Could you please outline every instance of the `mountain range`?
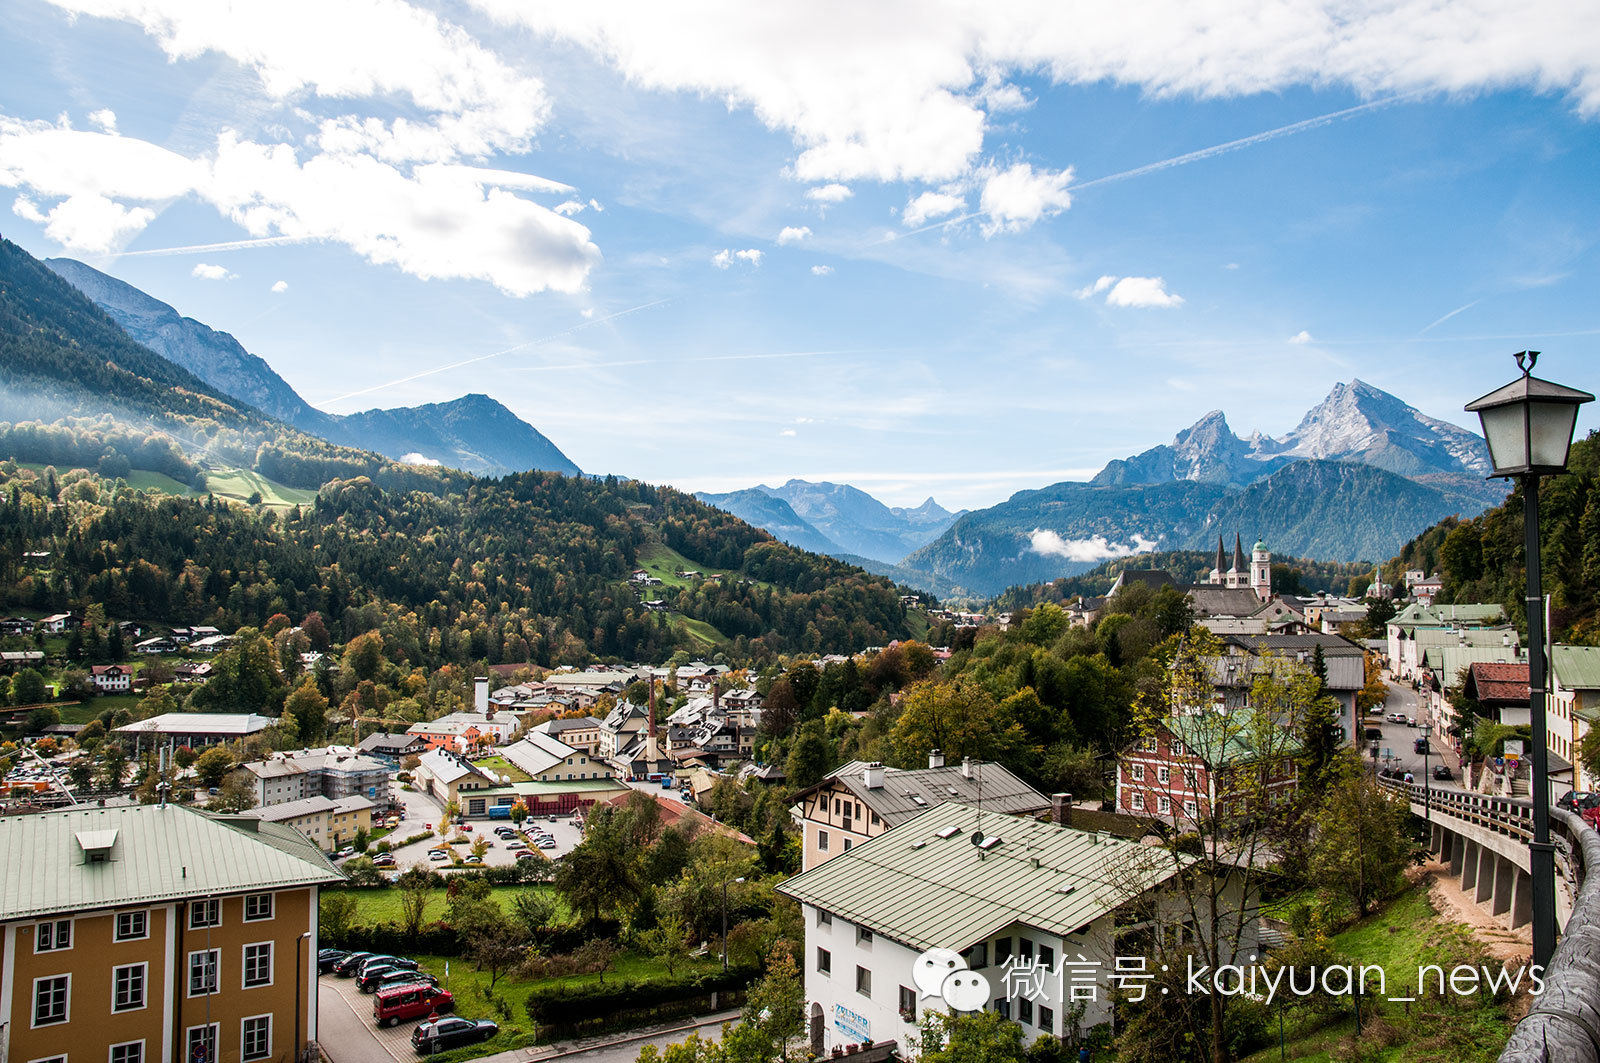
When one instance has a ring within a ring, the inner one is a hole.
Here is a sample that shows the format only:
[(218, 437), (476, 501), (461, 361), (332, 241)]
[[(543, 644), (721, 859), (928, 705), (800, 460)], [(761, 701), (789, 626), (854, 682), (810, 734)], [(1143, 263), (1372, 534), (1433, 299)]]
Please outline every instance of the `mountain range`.
[(848, 485), (792, 479), (777, 488), (764, 485), (724, 494), (700, 493), (697, 497), (765, 530), (793, 546), (852, 560), (863, 559), (888, 567), (934, 539), (966, 512), (945, 511), (931, 496), (918, 507), (890, 507), (860, 489)]
[(408, 464), (449, 466), (485, 476), (538, 469), (578, 476), (580, 469), (548, 439), (501, 404), (485, 395), (470, 394), (448, 402), (406, 408), (374, 409), (348, 415), (331, 415), (309, 405), (261, 358), (246, 351), (233, 336), (181, 315), (171, 306), (132, 286), (70, 258), (45, 259), (45, 264), (103, 309), (132, 339), (193, 374), (219, 392), (253, 406), (261, 412), (335, 444), (369, 450)]

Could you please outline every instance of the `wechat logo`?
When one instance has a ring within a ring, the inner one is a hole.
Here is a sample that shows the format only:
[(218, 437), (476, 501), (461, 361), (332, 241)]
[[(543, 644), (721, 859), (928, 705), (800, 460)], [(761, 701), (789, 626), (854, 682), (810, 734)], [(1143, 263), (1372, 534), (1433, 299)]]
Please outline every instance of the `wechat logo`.
[(914, 963), (913, 980), (919, 990), (919, 999), (934, 997), (941, 999), (954, 1011), (981, 1011), (990, 1000), (991, 988), (985, 975), (968, 969), (965, 959), (955, 951), (943, 948), (931, 948), (920, 955)]

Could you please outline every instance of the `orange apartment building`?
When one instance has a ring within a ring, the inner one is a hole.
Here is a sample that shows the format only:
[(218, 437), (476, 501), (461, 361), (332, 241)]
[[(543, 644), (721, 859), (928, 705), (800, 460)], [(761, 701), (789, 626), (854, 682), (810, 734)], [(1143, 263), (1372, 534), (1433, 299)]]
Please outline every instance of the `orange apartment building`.
[(0, 819), (0, 852), (6, 872), (0, 896), (0, 1063), (294, 1063), (316, 1035), (318, 893), (321, 886), (342, 878), (317, 848), (295, 830), (253, 818), (211, 815), (176, 804), (79, 809)]

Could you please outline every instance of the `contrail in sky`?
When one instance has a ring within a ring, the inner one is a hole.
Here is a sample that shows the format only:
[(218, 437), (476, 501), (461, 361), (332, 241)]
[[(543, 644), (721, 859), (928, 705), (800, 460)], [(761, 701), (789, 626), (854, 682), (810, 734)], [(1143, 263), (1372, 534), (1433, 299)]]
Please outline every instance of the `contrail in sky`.
[(1477, 305), (1480, 300), (1474, 300), (1444, 315), (1422, 329), (1419, 334), (1428, 332), (1439, 325), (1459, 314)]
[(767, 353), (752, 353), (712, 356), (700, 356), (681, 359), (642, 359), (623, 361), (513, 367), (512, 372), (540, 372), (562, 370), (576, 370), (670, 363), (679, 364), (752, 360), (789, 359), (860, 354), (884, 353), (892, 349), (877, 348), (873, 349), (838, 349)]
[(546, 343), (563, 336), (597, 325), (668, 303), (670, 299), (661, 299), (578, 324), (572, 327), (539, 339), (518, 344), (502, 350), (440, 366), (324, 400), (324, 404), (335, 403), (454, 369), (482, 362)]
[(131, 251), (114, 252), (101, 257), (110, 258), (144, 256), (160, 256), (230, 251), (261, 247), (285, 246), (320, 240), (324, 238), (320, 236), (275, 236), (260, 238), (167, 248)]
[[(1069, 192), (1154, 173), (1200, 161), (1320, 127), (1364, 113), (1407, 101), (1423, 94), (1422, 90), (1371, 101), (1338, 111), (1300, 121), (1127, 170), (1085, 181), (1069, 183), (1066, 187)], [(878, 242), (887, 242), (950, 226), (972, 218), (986, 216), (990, 211), (977, 210), (904, 232), (891, 234)]]

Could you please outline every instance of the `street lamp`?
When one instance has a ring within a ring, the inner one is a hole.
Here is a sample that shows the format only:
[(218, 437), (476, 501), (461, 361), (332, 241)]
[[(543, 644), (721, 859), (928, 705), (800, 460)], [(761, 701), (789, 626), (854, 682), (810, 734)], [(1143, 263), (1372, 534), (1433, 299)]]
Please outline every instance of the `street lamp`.
[(1526, 351), (1514, 355), (1522, 377), (1466, 405), (1465, 411), (1478, 412), (1493, 466), (1492, 478), (1518, 478), (1523, 486), (1526, 565), (1530, 717), (1532, 733), (1532, 789), (1535, 839), (1530, 843), (1533, 963), (1547, 968), (1556, 945), (1554, 852), (1549, 835), (1549, 794), (1545, 700), (1545, 666), (1538, 502), (1540, 477), (1564, 472), (1580, 405), (1593, 401), (1595, 395), (1531, 376), (1540, 352)]

